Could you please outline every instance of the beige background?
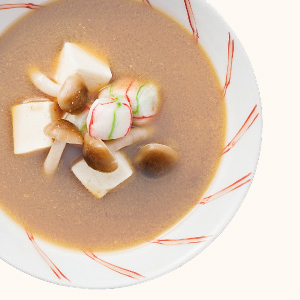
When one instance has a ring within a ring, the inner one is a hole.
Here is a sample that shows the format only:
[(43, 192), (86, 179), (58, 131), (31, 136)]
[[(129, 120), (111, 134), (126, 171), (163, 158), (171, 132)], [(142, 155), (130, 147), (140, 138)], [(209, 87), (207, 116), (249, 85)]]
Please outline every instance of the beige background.
[(299, 240), (300, 218), (299, 173), (300, 168), (298, 122), (300, 106), (299, 86), (300, 52), (299, 34), (300, 24), (298, 1), (258, 0), (245, 1), (239, 0), (208, 0), (227, 21), (239, 37), (245, 48), (253, 65), (260, 88), (263, 107), (264, 128), (263, 133), (263, 145), (258, 169), (253, 184), (243, 205), (234, 219), (220, 237), (202, 253), (186, 265), (171, 273), (147, 283), (123, 289), (100, 291), (80, 290), (53, 285), (28, 276), (0, 261), (0, 299), (16, 299), (26, 295), (32, 299), (124, 299), (128, 297), (132, 300), (139, 299), (148, 299), (168, 297), (170, 299), (244, 299), (300, 299), (299, 282), (300, 265), (299, 261), (300, 245)]

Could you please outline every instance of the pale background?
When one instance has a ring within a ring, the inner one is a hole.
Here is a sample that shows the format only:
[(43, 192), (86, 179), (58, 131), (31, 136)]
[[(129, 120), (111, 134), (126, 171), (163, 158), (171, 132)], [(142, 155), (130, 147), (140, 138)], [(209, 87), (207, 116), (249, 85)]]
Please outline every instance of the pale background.
[(0, 299), (17, 299), (26, 296), (32, 299), (121, 299), (163, 299), (228, 299), (232, 300), (261, 299), (300, 299), (299, 281), (300, 277), (300, 248), (299, 237), (300, 221), (299, 170), (300, 166), (298, 134), (297, 130), (300, 107), (299, 77), (300, 61), (300, 32), (299, 2), (295, 0), (280, 1), (276, 0), (207, 0), (226, 20), (241, 40), (251, 61), (256, 74), (261, 93), (264, 125), (262, 150), (258, 169), (252, 186), (240, 210), (227, 228), (207, 249), (190, 262), (173, 272), (146, 283), (123, 289), (94, 291), (69, 288), (53, 285), (34, 278), (16, 270), (0, 260)]

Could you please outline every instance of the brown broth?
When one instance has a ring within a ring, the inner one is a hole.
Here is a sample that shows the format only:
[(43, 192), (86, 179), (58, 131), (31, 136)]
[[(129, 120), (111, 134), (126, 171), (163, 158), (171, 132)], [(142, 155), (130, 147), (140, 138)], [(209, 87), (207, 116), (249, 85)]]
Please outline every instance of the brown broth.
[[(173, 226), (195, 206), (215, 175), (220, 159), (221, 150), (224, 144), (226, 116), (225, 105), (219, 81), (211, 63), (206, 54), (187, 31), (173, 20), (162, 13), (138, 2), (130, 0), (61, 0), (29, 13), (0, 37), (0, 118), (1, 134), (0, 208), (18, 223), (38, 236), (61, 246), (84, 250), (107, 251), (124, 249), (152, 240)], [(95, 198), (84, 188), (71, 171), (72, 164), (80, 153), (80, 149), (70, 146), (66, 148), (58, 171), (52, 179), (43, 174), (43, 162), (49, 150), (21, 155), (13, 155), (12, 125), (10, 107), (30, 97), (45, 96), (30, 83), (27, 73), (29, 66), (36, 66), (53, 76), (55, 60), (65, 41), (82, 43), (107, 57), (115, 79), (127, 76), (154, 80), (161, 87), (162, 105), (159, 113), (153, 122), (154, 134), (146, 142), (126, 148), (125, 152), (131, 161), (141, 145), (151, 142), (168, 144), (179, 152), (180, 160), (174, 169), (163, 177), (152, 179), (143, 177), (136, 169), (133, 176), (100, 200)]]

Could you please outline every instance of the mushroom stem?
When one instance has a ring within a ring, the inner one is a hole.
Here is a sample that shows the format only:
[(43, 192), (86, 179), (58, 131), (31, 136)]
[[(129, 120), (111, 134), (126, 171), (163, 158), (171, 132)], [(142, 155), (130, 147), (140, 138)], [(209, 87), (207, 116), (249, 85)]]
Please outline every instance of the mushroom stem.
[(139, 142), (144, 140), (150, 135), (151, 131), (151, 130), (143, 128), (141, 128), (135, 127), (137, 128), (132, 128), (128, 135), (123, 137), (119, 139), (109, 141), (105, 142), (108, 148), (113, 152), (115, 152), (123, 148)]
[(44, 163), (44, 172), (49, 175), (53, 175), (56, 171), (58, 167), (59, 162), (63, 152), (66, 145), (66, 142), (55, 140), (52, 146)]
[(57, 84), (51, 80), (37, 68), (34, 68), (30, 70), (29, 75), (32, 82), (37, 88), (46, 94), (55, 97), (57, 97), (61, 87), (59, 84)]

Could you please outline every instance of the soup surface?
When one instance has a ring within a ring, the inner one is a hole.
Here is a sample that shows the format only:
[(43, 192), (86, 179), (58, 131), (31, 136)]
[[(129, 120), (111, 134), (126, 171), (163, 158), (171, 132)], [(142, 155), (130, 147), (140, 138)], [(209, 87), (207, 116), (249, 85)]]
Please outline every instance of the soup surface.
[[(0, 208), (18, 223), (36, 235), (59, 245), (81, 250), (108, 251), (124, 249), (152, 240), (173, 226), (195, 206), (215, 175), (224, 143), (226, 116), (225, 105), (220, 84), (212, 65), (202, 48), (194, 40), (191, 34), (166, 15), (143, 4), (132, 0), (61, 0), (30, 12), (0, 37), (0, 118), (1, 134), (0, 151), (1, 155), (0, 188)], [(151, 142), (167, 144), (177, 150), (181, 158), (174, 169), (163, 177), (152, 179), (142, 176), (138, 170), (128, 179), (101, 199), (97, 199), (84, 188), (71, 171), (71, 166), (82, 151), (69, 145), (64, 153), (58, 172), (51, 179), (43, 174), (43, 162), (49, 150), (44, 150), (22, 155), (13, 155), (11, 107), (30, 97), (45, 96), (31, 84), (26, 71), (32, 66), (37, 66), (51, 77), (54, 73), (55, 60), (65, 42), (78, 42), (102, 54), (108, 59), (114, 80), (127, 76), (151, 79), (160, 86), (162, 103), (158, 116), (151, 122), (154, 132), (150, 138), (142, 143), (128, 147), (124, 152), (131, 162), (141, 145)]]

